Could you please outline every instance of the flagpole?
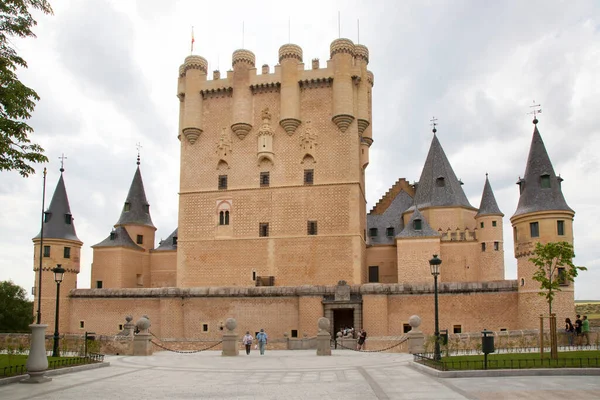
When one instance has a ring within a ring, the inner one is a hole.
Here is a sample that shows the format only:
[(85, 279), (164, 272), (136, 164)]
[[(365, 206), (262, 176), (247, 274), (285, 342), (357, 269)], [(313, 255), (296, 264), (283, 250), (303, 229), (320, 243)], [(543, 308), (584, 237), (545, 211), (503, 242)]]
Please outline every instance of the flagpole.
[(194, 37), (194, 28), (192, 25), (191, 40), (191, 47), (190, 54), (193, 54), (193, 49), (195, 40)]

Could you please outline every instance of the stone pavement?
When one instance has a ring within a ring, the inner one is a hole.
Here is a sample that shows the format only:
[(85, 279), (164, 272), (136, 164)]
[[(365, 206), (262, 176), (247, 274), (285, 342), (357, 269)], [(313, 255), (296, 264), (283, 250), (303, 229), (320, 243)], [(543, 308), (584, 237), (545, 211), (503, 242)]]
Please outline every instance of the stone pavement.
[(600, 378), (596, 376), (553, 376), (462, 378), (446, 379), (433, 377), (408, 367), (411, 355), (394, 353), (361, 353), (345, 350), (334, 350), (332, 356), (317, 357), (314, 350), (298, 351), (268, 351), (262, 357), (254, 349), (249, 357), (243, 351), (238, 357), (222, 357), (220, 351), (209, 351), (192, 354), (180, 354), (160, 351), (149, 357), (107, 356), (110, 367), (54, 376), (52, 382), (38, 385), (12, 384), (0, 386), (0, 400), (34, 399), (89, 400), (100, 399), (236, 399), (332, 400), (439, 399), (578, 399), (600, 399)]

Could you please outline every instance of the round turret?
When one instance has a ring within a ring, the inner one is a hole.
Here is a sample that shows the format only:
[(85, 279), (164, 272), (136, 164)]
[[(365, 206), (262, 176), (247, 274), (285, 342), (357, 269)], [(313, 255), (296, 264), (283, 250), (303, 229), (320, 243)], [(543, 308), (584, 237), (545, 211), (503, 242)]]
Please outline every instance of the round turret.
[(359, 44), (355, 44), (354, 52), (355, 58), (364, 60), (364, 61), (367, 65), (369, 61), (369, 52), (367, 47), (363, 45)]
[(183, 77), (185, 74), (185, 66), (183, 63), (179, 68), (179, 77)]
[[(206, 59), (200, 56), (196, 55), (189, 55), (185, 60), (183, 66), (183, 72), (192, 69), (197, 69), (201, 71), (205, 74), (207, 73), (208, 63)], [(182, 72), (180, 67), (180, 74)]]
[(279, 62), (281, 63), (283, 59), (296, 58), (299, 62), (303, 62), (303, 54), (302, 49), (300, 46), (293, 44), (286, 44), (281, 46), (279, 50)]
[(243, 49), (238, 49), (233, 52), (232, 59), (232, 66), (235, 67), (237, 63), (245, 63), (250, 64), (251, 68), (255, 66), (255, 55), (251, 51)]
[(368, 81), (371, 85), (372, 87), (374, 84), (374, 76), (372, 72), (371, 71), (367, 71), (367, 79)]
[(355, 53), (355, 45), (350, 39), (340, 38), (333, 41), (330, 46), (330, 57), (333, 58), (335, 54), (346, 53), (351, 54), (353, 57)]

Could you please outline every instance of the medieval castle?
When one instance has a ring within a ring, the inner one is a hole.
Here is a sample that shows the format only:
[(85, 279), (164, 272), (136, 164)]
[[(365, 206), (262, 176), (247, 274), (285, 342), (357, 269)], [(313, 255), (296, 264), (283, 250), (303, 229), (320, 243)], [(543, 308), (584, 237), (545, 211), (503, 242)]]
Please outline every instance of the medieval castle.
[[(66, 270), (61, 301), (60, 331), (74, 333), (90, 330), (102, 334), (115, 334), (127, 315), (149, 315), (154, 333), (161, 338), (215, 338), (227, 317), (236, 317), (240, 332), (263, 327), (275, 338), (284, 335), (315, 334), (318, 317), (329, 317), (335, 329), (347, 325), (368, 330), (370, 336), (401, 335), (411, 314), (422, 316), (424, 331), (433, 332), (433, 281), (428, 260), (436, 253), (442, 261), (440, 279), (440, 326), (452, 332), (536, 328), (539, 324), (537, 317), (547, 309), (543, 298), (538, 295), (539, 284), (531, 279), (535, 267), (528, 260), (536, 242), (573, 241), (572, 226), (574, 211), (568, 207), (561, 191), (561, 178), (556, 176), (536, 124), (523, 179), (519, 179), (519, 205), (511, 219), (518, 272), (517, 280), (504, 280), (503, 216), (486, 176), (478, 209), (470, 204), (435, 133), (418, 182), (412, 185), (400, 178), (367, 214), (365, 171), (369, 163), (369, 148), (373, 144), (371, 104), (374, 76), (368, 69), (369, 49), (344, 38), (332, 41), (329, 60), (323, 69), (316, 59), (305, 69), (301, 47), (289, 43), (279, 48), (279, 62), (272, 71), (267, 64), (257, 71), (254, 54), (246, 49), (233, 52), (232, 68), (223, 78), (217, 70), (209, 80), (205, 58), (195, 55), (188, 56), (179, 70), (177, 93), (180, 103), (178, 138), (181, 144), (179, 219), (172, 234), (155, 247), (155, 231), (139, 163), (120, 216), (106, 238), (93, 245), (92, 289), (76, 289), (82, 242), (76, 235), (62, 173), (45, 217), (43, 250), (38, 235), (34, 240), (34, 269), (37, 275), (41, 253), (44, 286), (54, 285), (51, 269), (60, 263)], [(559, 319), (573, 313), (574, 287), (567, 282), (553, 303)], [(55, 298), (52, 290), (42, 292), (43, 322), (53, 324)]]

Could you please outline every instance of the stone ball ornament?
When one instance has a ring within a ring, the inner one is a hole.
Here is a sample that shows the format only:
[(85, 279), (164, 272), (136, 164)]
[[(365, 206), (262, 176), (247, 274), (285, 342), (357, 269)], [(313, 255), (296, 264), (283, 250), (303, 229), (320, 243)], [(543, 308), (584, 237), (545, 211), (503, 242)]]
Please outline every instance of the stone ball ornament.
[(409, 324), (415, 331), (418, 330), (418, 329), (422, 322), (421, 318), (417, 315), (412, 315), (409, 319)]
[(329, 319), (325, 318), (326, 317), (322, 317), (318, 319), (318, 325), (319, 331), (325, 331), (329, 332), (330, 327), (330, 323)]
[(136, 327), (137, 327), (139, 331), (147, 331), (151, 325), (151, 323), (149, 319), (146, 315), (143, 315), (136, 323)]
[(230, 331), (233, 331), (237, 326), (237, 321), (233, 318), (228, 318), (225, 323), (225, 327)]

